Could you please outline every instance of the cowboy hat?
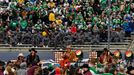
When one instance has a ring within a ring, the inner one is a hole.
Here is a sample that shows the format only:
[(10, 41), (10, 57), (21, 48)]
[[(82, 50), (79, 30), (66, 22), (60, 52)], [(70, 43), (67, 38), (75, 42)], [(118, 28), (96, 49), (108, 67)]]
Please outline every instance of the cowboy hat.
[(28, 52), (34, 51), (36, 53), (38, 52), (33, 48), (32, 48), (28, 50), (30, 51)]
[(23, 53), (19, 53), (18, 56), (18, 57), (22, 56), (20, 57), (24, 57), (24, 54)]

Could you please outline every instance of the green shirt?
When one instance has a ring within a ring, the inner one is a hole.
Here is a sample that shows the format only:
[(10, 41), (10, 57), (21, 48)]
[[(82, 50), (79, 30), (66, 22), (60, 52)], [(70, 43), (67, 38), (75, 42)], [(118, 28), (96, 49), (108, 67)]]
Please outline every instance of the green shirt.
[(89, 71), (90, 70), (92, 70), (95, 74), (99, 74), (98, 73), (95, 67), (90, 67)]
[(77, 25), (80, 24), (80, 20), (76, 19), (75, 18), (72, 22), (72, 23)]
[(75, 2), (73, 3), (78, 3), (80, 1), (78, 0), (72, 0)]
[(101, 0), (101, 3), (105, 3), (106, 5), (107, 0)]
[(35, 5), (32, 9), (35, 11), (39, 10), (38, 9), (37, 5), (36, 7)]
[(35, 29), (40, 30), (41, 30), (41, 24), (35, 24)]
[(84, 18), (83, 17), (82, 14), (77, 15), (77, 14), (74, 15), (78, 16), (79, 21), (80, 20)]
[(117, 2), (117, 0), (112, 0), (112, 4), (113, 3)]
[(114, 74), (108, 73), (104, 73), (101, 75), (112, 75)]
[(12, 9), (17, 9), (15, 4), (11, 4), (10, 7)]
[(117, 6), (113, 6), (112, 9), (112, 11), (116, 12), (119, 11), (119, 7)]
[(113, 19), (113, 23), (116, 24), (121, 24), (121, 20), (119, 19)]
[(82, 25), (81, 29), (86, 30), (88, 29), (87, 25)]
[(32, 15), (29, 15), (29, 19), (31, 20), (32, 19)]
[(80, 24), (85, 25), (86, 25), (86, 22), (84, 20), (80, 20)]
[(26, 20), (22, 20), (20, 23), (20, 24), (23, 30), (24, 29), (26, 28), (28, 24)]
[(10, 26), (14, 28), (17, 27), (18, 23), (19, 22), (13, 21), (11, 21)]
[(96, 16), (94, 17), (92, 17), (92, 22), (96, 23), (98, 21), (98, 17)]
[(125, 13), (129, 13), (130, 9), (130, 5), (129, 3), (125, 9)]
[(124, 74), (119, 72), (119, 73), (116, 74), (118, 75), (126, 75)]
[(90, 17), (93, 13), (93, 8), (91, 7), (87, 7), (87, 13)]
[(104, 9), (107, 7), (107, 0), (101, 0), (100, 4), (103, 10)]
[(120, 2), (124, 2), (124, 0), (120, 0)]
[(2, 26), (0, 26), (0, 31), (4, 31), (6, 29)]

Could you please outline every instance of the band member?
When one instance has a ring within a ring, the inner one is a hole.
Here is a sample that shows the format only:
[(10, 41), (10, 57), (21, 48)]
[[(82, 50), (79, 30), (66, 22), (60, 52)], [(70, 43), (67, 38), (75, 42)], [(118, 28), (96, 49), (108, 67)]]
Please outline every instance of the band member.
[(67, 57), (70, 62), (76, 62), (78, 58), (76, 57), (76, 53), (73, 51), (71, 51), (70, 45), (67, 49), (66, 53), (65, 51), (63, 55), (65, 56), (63, 57)]
[(26, 61), (28, 65), (33, 65), (31, 66), (37, 65), (40, 61), (40, 59), (38, 55), (37, 56), (37, 51), (33, 48), (29, 50), (30, 53), (27, 57)]
[(104, 65), (112, 63), (112, 56), (110, 54), (109, 50), (106, 48), (104, 48), (104, 50), (99, 59), (101, 64), (105, 64)]
[(70, 62), (76, 62), (78, 58), (76, 56), (75, 52), (71, 51), (71, 49), (69, 45), (67, 48), (67, 51), (64, 52), (62, 58), (64, 59), (60, 61), (60, 64), (62, 68), (67, 68), (68, 67)]

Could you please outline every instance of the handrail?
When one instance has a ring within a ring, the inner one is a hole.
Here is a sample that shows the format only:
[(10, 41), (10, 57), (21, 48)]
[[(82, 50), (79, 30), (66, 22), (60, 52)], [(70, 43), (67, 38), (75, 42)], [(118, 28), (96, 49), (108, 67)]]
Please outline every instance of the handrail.
[(127, 50), (133, 49), (132, 48), (134, 44), (134, 39), (129, 46)]
[[(6, 50), (9, 51), (17, 51), (15, 50), (19, 51), (19, 50), (23, 51), (21, 50), (26, 51), (30, 49), (30, 48), (34, 48), (40, 51), (52, 51), (50, 50), (55, 51), (57, 51), (52, 49), (55, 47), (42, 48), (44, 47), (0, 47), (0, 51), (6, 51)], [(89, 47), (84, 48), (80, 47), (72, 47), (73, 51), (74, 50), (80, 49), (84, 51), (97, 50), (103, 50), (103, 48), (99, 48), (95, 47), (96, 48), (92, 47), (93, 48)], [(110, 48), (110, 50), (116, 50), (117, 49), (126, 50), (128, 48)], [(60, 51), (59, 49), (58, 51)], [(7, 50), (7, 49), (8, 49), (9, 50)]]
[[(72, 47), (98, 47), (96, 46), (100, 47), (103, 46), (101, 47), (106, 46), (108, 46), (106, 44), (104, 45), (72, 45)], [(118, 46), (126, 46), (126, 44), (118, 44)], [(114, 45), (113, 43), (112, 45), (109, 46), (117, 46), (117, 44)], [(128, 43), (127, 45), (129, 45)]]
[[(112, 42), (114, 43), (110, 43), (110, 45), (123, 45), (130, 44), (130, 42)], [(74, 46), (102, 46), (107, 45), (107, 42), (102, 42), (98, 45), (71, 45)], [(27, 45), (31, 46), (33, 44), (17, 44), (17, 46), (23, 46)], [(0, 44), (1, 45), (11, 45), (9, 44)]]
[[(18, 46), (22, 46), (22, 47), (9, 47), (11, 46), (7, 47), (2, 47), (4, 46), (1, 46), (5, 44), (0, 44), (1, 45), (0, 50), (1, 51), (27, 51), (31, 48), (34, 48), (38, 50), (39, 51), (58, 51), (56, 50), (52, 50), (55, 48), (53, 47), (31, 47), (31, 44), (22, 44), (18, 44)], [(94, 51), (99, 50), (103, 50), (103, 48), (107, 47), (107, 44), (93, 45), (89, 45), (91, 44), (87, 45), (73, 45), (70, 47), (74, 50), (80, 49), (84, 51), (89, 51), (96, 50)], [(127, 50), (129, 45), (133, 44), (134, 40), (133, 42), (129, 43), (131, 42), (127, 43), (119, 42), (121, 43), (117, 42), (119, 43), (111, 43), (110, 48), (110, 50), (114, 50), (119, 49), (125, 51), (123, 50)], [(4, 45), (8, 45), (10, 44), (6, 44)], [(57, 48), (60, 49), (60, 47)], [(23, 46), (24, 45), (24, 48)]]

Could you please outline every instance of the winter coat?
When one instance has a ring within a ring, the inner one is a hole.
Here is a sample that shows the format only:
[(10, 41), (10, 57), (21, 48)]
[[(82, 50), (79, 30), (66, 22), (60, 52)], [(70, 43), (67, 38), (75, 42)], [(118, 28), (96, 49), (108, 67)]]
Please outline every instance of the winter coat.
[(31, 54), (27, 56), (27, 61), (26, 59), (27, 64), (30, 64), (34, 65), (32, 66), (37, 65), (38, 62), (40, 62), (40, 59), (38, 55), (35, 55), (33, 58)]
[(17, 70), (16, 75), (27, 75), (27, 72), (26, 67), (27, 67), (26, 63), (21, 63), (20, 65), (20, 69)]

